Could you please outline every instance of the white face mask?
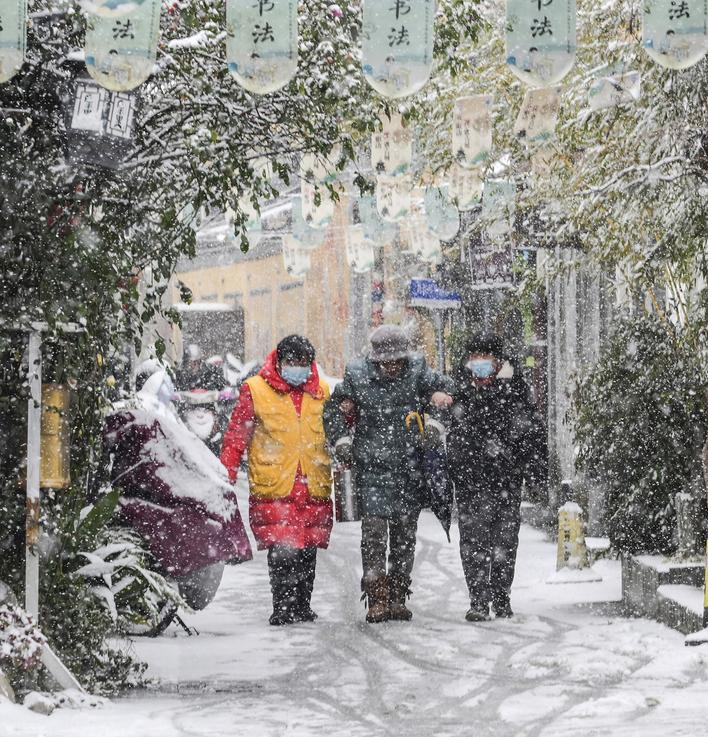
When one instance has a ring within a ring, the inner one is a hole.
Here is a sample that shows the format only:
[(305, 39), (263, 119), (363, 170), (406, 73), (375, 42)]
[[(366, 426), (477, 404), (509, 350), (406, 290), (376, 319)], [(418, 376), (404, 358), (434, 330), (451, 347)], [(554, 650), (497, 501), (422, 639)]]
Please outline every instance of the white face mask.
[(496, 372), (495, 362), (491, 359), (472, 359), (465, 364), (465, 368), (471, 372), (476, 378), (481, 379), (491, 378)]
[(310, 367), (285, 365), (281, 367), (281, 377), (290, 385), (296, 387), (304, 385), (310, 377), (311, 371)]

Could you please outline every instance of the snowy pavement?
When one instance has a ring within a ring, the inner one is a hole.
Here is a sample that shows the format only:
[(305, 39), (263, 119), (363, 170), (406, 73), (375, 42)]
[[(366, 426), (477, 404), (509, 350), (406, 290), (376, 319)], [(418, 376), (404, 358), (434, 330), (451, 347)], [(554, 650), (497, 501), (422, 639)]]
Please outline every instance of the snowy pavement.
[(686, 648), (680, 634), (649, 621), (624, 619), (613, 614), (620, 595), (618, 563), (599, 562), (603, 583), (549, 585), (545, 582), (554, 571), (555, 549), (540, 532), (524, 526), (512, 602), (517, 615), (513, 620), (474, 624), (463, 621), (467, 605), (456, 540), (448, 544), (438, 523), (427, 511), (421, 519), (410, 623), (364, 624), (359, 592), (358, 524), (337, 525), (330, 550), (320, 554), (313, 605), (320, 615), (319, 622), (275, 629), (267, 624), (270, 606), (265, 554), (259, 553), (253, 562), (228, 569), (217, 599), (205, 612), (184, 618), (202, 633), (190, 638), (176, 628), (157, 640), (139, 640), (133, 647), (149, 664), (155, 688), (119, 699), (98, 709), (58, 710), (48, 718), (16, 706), (0, 705), (0, 737), (123, 737), (127, 734), (137, 737), (338, 737), (557, 736), (575, 734), (621, 737), (706, 734), (708, 719), (708, 647)]

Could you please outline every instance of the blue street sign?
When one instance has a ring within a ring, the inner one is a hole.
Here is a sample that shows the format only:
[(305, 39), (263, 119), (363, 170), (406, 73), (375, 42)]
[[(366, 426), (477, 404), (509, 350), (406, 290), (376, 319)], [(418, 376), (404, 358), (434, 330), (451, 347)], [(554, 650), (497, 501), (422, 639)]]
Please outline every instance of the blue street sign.
[(410, 298), (409, 305), (415, 307), (421, 307), (429, 309), (459, 309), (461, 306), (461, 296), (457, 293), (444, 290), (432, 279), (417, 278), (411, 280), (409, 294)]

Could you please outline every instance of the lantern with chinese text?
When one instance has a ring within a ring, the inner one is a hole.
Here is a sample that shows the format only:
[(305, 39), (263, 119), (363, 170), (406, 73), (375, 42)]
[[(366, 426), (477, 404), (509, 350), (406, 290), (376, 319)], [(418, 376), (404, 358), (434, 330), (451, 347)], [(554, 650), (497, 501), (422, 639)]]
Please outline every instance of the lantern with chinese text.
[(453, 239), (459, 231), (460, 223), (460, 216), (458, 210), (449, 198), (448, 185), (439, 187), (433, 186), (426, 188), (424, 203), (427, 225), (432, 234), (442, 240), (448, 241)]
[(395, 177), (377, 176), (376, 199), (377, 209), (382, 219), (388, 222), (398, 222), (406, 218), (411, 210), (411, 197), (412, 183), (409, 175)]
[(365, 0), (363, 14), (362, 64), (364, 76), (369, 84), (384, 97), (397, 98), (408, 96), (421, 90), (429, 79), (433, 61), (434, 25), (436, 10), (436, 0)]
[(397, 231), (396, 226), (383, 220), (377, 211), (376, 200), (371, 196), (362, 197), (355, 201), (356, 213), (352, 219), (361, 226), (365, 238), (376, 244), (380, 244), (391, 240), (396, 235)]
[(487, 222), (486, 232), (493, 239), (502, 238), (508, 235), (513, 229), (516, 200), (516, 186), (514, 182), (503, 180), (487, 180), (484, 185), (482, 200), (482, 216)]
[(136, 9), (144, 3), (150, 0), (80, 0), (81, 7), (88, 13), (110, 17), (117, 17), (125, 15)]
[(94, 15), (88, 18), (85, 43), (85, 61), (88, 72), (101, 86), (114, 91), (130, 91), (146, 81), (153, 71), (155, 64), (159, 32), (161, 1), (157, 0), (148, 0), (120, 18)]
[(464, 168), (470, 168), (483, 165), (488, 158), (492, 145), (492, 130), (491, 111), (493, 100), (492, 95), (475, 95), (477, 96), (458, 98), (455, 102), (453, 112), (452, 135), (452, 150), (454, 159), (458, 165)]
[(227, 59), (229, 71), (243, 88), (256, 94), (269, 94), (285, 86), (296, 75), (298, 60), (298, 0), (227, 0), (226, 7), (227, 35)]
[(359, 225), (349, 228), (346, 245), (347, 259), (349, 265), (355, 273), (364, 273), (372, 270), (374, 266), (375, 260), (374, 250), (372, 242), (367, 239), (363, 230)]
[(302, 216), (307, 224), (313, 228), (326, 228), (332, 221), (335, 211), (335, 203), (332, 199), (327, 185), (333, 185), (336, 180), (336, 165), (341, 155), (341, 147), (335, 146), (326, 159), (322, 160), (314, 154), (306, 154), (302, 157), (300, 165), (300, 181)]
[(641, 95), (641, 74), (638, 70), (614, 75), (601, 77), (592, 84), (588, 93), (588, 102), (590, 109), (595, 111), (635, 102), (639, 100)]
[(372, 168), (375, 173), (391, 176), (399, 176), (408, 172), (412, 161), (412, 137), (410, 129), (404, 127), (401, 114), (392, 114), (390, 121), (387, 116), (381, 116), (382, 129), (372, 134), (371, 141), (371, 158)]
[(708, 52), (708, 0), (644, 0), (643, 29), (643, 45), (648, 55), (658, 64), (671, 69), (685, 69), (697, 63)]
[(479, 204), (481, 199), (483, 188), (483, 181), (479, 169), (465, 169), (457, 165), (453, 165), (448, 172), (447, 176), (448, 180), (448, 196), (454, 203), (459, 211), (469, 211)]
[(294, 196), (291, 201), (291, 231), (293, 236), (298, 243), (300, 248), (307, 250), (313, 250), (320, 246), (324, 241), (326, 231), (313, 228), (305, 219), (303, 213), (303, 204), (301, 196)]
[(0, 83), (7, 82), (18, 72), (24, 62), (26, 46), (27, 22), (27, 0), (6, 0), (2, 5), (2, 9), (0, 17)]
[(407, 229), (407, 234), (410, 245), (410, 249), (418, 260), (428, 263), (439, 263), (442, 259), (442, 251), (439, 239), (430, 230), (424, 218), (414, 218)]
[(533, 86), (547, 86), (556, 84), (563, 79), (573, 66), (576, 52), (576, 0), (507, 0), (507, 34), (506, 38), (507, 54), (506, 61), (512, 72), (524, 82)]
[(298, 278), (303, 276), (311, 269), (311, 257), (309, 251), (303, 248), (301, 242), (291, 235), (285, 235), (282, 240), (283, 258), (285, 270), (291, 277)]
[(514, 133), (523, 138), (527, 144), (540, 143), (547, 141), (554, 137), (560, 103), (559, 91), (557, 87), (549, 87), (540, 89), (531, 89), (526, 91), (519, 114), (514, 127)]

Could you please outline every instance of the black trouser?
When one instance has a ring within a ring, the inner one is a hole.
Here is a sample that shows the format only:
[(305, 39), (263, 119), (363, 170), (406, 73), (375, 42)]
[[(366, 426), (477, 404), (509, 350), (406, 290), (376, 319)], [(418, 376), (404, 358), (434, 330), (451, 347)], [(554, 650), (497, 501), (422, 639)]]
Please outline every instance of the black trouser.
[(285, 545), (273, 545), (268, 550), (268, 563), (273, 602), (274, 613), (284, 613), (295, 612), (309, 607), (314, 584), (317, 548), (313, 546), (300, 549)]
[(521, 495), (517, 486), (511, 483), (502, 485), (496, 482), (476, 485), (466, 481), (456, 486), (459, 521), (461, 558), (471, 602), (484, 604), (509, 594), (513, 582), (520, 525), (520, 507)]
[[(362, 521), (362, 534), (361, 549), (364, 581), (372, 581), (388, 574), (410, 580), (414, 562), (419, 511), (392, 519), (375, 516), (363, 516)], [(388, 569), (387, 566), (387, 546), (388, 548)]]

